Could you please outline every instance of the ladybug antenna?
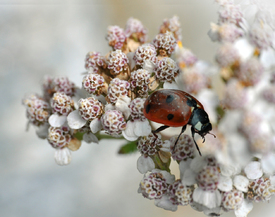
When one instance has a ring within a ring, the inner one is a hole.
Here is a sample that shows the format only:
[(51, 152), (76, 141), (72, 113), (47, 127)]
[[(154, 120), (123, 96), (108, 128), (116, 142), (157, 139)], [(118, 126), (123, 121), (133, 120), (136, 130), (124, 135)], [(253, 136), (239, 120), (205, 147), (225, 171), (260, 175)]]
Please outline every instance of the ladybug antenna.
[(215, 138), (217, 137), (213, 134), (209, 132), (208, 133), (208, 134), (213, 135), (214, 139)]

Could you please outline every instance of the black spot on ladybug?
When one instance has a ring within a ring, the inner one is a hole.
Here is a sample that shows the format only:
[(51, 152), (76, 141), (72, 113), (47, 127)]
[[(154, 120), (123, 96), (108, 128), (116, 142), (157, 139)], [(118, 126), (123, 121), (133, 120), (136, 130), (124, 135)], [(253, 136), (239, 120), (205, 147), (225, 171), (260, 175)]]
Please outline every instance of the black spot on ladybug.
[(187, 101), (187, 105), (191, 107), (197, 107), (197, 103), (196, 100), (192, 99), (194, 98), (189, 98), (188, 96)]
[(167, 117), (168, 120), (170, 120), (174, 118), (174, 115), (172, 114), (168, 114)]
[(149, 113), (150, 109), (150, 105), (149, 103), (146, 107), (146, 113)]
[(170, 103), (174, 100), (174, 96), (172, 95), (168, 95), (166, 99), (166, 103)]

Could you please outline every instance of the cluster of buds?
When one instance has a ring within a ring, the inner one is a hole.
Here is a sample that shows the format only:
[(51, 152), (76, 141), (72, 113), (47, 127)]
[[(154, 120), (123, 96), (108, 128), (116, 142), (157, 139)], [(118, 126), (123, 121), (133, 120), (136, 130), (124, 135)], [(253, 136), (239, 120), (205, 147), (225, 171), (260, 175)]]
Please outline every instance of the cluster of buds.
[[(40, 138), (46, 138), (55, 151), (55, 160), (60, 165), (68, 165), (71, 160), (71, 152), (79, 149), (83, 141), (89, 143), (98, 143), (101, 138), (122, 137), (129, 142), (120, 149), (119, 153), (126, 154), (136, 150), (141, 153), (137, 161), (137, 169), (143, 176), (138, 191), (143, 197), (154, 201), (155, 205), (167, 210), (176, 211), (179, 206), (189, 205), (195, 210), (210, 216), (218, 216), (225, 212), (233, 211), (237, 217), (246, 216), (253, 208), (253, 202), (268, 202), (275, 192), (275, 156), (274, 152), (275, 140), (274, 134), (275, 128), (275, 73), (271, 71), (275, 64), (275, 53), (273, 49), (275, 38), (274, 26), (270, 25), (271, 18), (260, 9), (251, 25), (243, 12), (243, 5), (236, 5), (233, 0), (216, 0), (220, 7), (218, 13), (219, 18), (216, 24), (212, 23), (209, 35), (212, 40), (221, 43), (216, 55), (217, 68), (198, 58), (193, 52), (183, 46), (181, 41), (179, 18), (175, 17), (163, 21), (156, 36), (151, 42), (147, 41), (147, 30), (139, 20), (131, 18), (127, 21), (125, 29), (118, 26), (109, 26), (106, 39), (111, 48), (110, 52), (104, 56), (94, 51), (87, 53), (84, 66), (87, 71), (82, 80), (82, 87), (77, 87), (65, 77), (56, 78), (46, 77), (43, 84), (43, 95), (32, 94), (23, 100), (23, 104), (26, 108), (29, 123), (35, 126), (37, 134)], [(188, 134), (165, 136), (154, 132), (150, 123), (143, 114), (145, 99), (154, 91), (161, 88), (170, 89), (179, 89), (194, 95), (200, 101), (208, 115), (216, 138), (205, 135), (206, 141), (195, 138), (203, 156), (198, 156), (193, 139)], [(170, 169), (172, 159), (178, 163), (181, 178), (176, 180)], [(221, 92), (211, 85), (213, 76), (220, 77)]]
[(108, 27), (107, 40), (112, 49), (107, 55), (103, 56), (100, 52), (92, 51), (86, 55), (84, 66), (87, 71), (83, 77), (82, 82), (82, 87), (78, 87), (66, 77), (53, 78), (49, 76), (45, 77), (43, 84), (43, 93), (41, 97), (36, 94), (29, 95), (22, 101), (27, 110), (27, 116), (29, 123), (35, 126), (38, 135), (42, 138), (47, 138), (52, 147), (55, 148), (55, 158), (57, 163), (61, 165), (69, 164), (71, 159), (71, 155), (70, 151), (77, 151), (82, 141), (96, 143), (103, 137), (123, 137), (129, 141), (142, 140), (141, 138), (149, 136), (151, 129), (149, 122), (143, 115), (143, 109), (145, 100), (151, 92), (160, 87), (166, 82), (173, 83), (180, 72), (179, 68), (174, 60), (170, 58), (177, 45), (180, 29), (178, 18), (175, 17), (169, 20), (165, 20), (158, 35), (150, 44), (147, 40), (147, 30), (139, 20), (131, 18), (127, 21), (125, 29), (115, 26)]

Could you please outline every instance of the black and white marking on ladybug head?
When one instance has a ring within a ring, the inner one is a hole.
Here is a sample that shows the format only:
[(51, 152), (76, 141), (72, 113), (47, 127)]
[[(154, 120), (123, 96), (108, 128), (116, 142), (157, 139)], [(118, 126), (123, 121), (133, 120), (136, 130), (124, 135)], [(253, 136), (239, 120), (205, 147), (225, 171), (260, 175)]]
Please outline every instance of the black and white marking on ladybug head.
[(194, 129), (196, 133), (197, 133), (203, 137), (210, 131), (212, 130), (212, 126), (210, 122), (207, 114), (204, 110), (199, 108), (195, 108), (193, 111), (192, 116), (189, 122), (189, 123)]

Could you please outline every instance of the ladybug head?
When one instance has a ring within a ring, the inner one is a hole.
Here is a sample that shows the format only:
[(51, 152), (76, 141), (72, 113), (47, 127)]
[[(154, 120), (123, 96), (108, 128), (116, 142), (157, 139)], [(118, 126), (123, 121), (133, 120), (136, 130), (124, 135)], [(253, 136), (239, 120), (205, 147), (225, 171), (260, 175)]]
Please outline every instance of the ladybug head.
[(204, 110), (199, 108), (196, 108), (193, 110), (192, 117), (190, 120), (190, 124), (192, 125), (192, 134), (197, 133), (204, 138), (204, 136), (212, 130), (212, 126), (209, 120), (208, 115)]
[[(194, 138), (194, 134), (197, 133), (203, 138), (203, 143), (205, 140), (204, 136), (209, 133), (212, 129), (212, 126), (209, 120), (208, 115), (203, 109), (199, 108), (195, 108), (192, 113), (192, 115), (190, 119), (189, 124), (192, 126), (191, 129), (193, 140), (200, 155), (201, 155), (201, 153), (197, 144)], [(215, 135), (214, 136), (215, 138)]]

